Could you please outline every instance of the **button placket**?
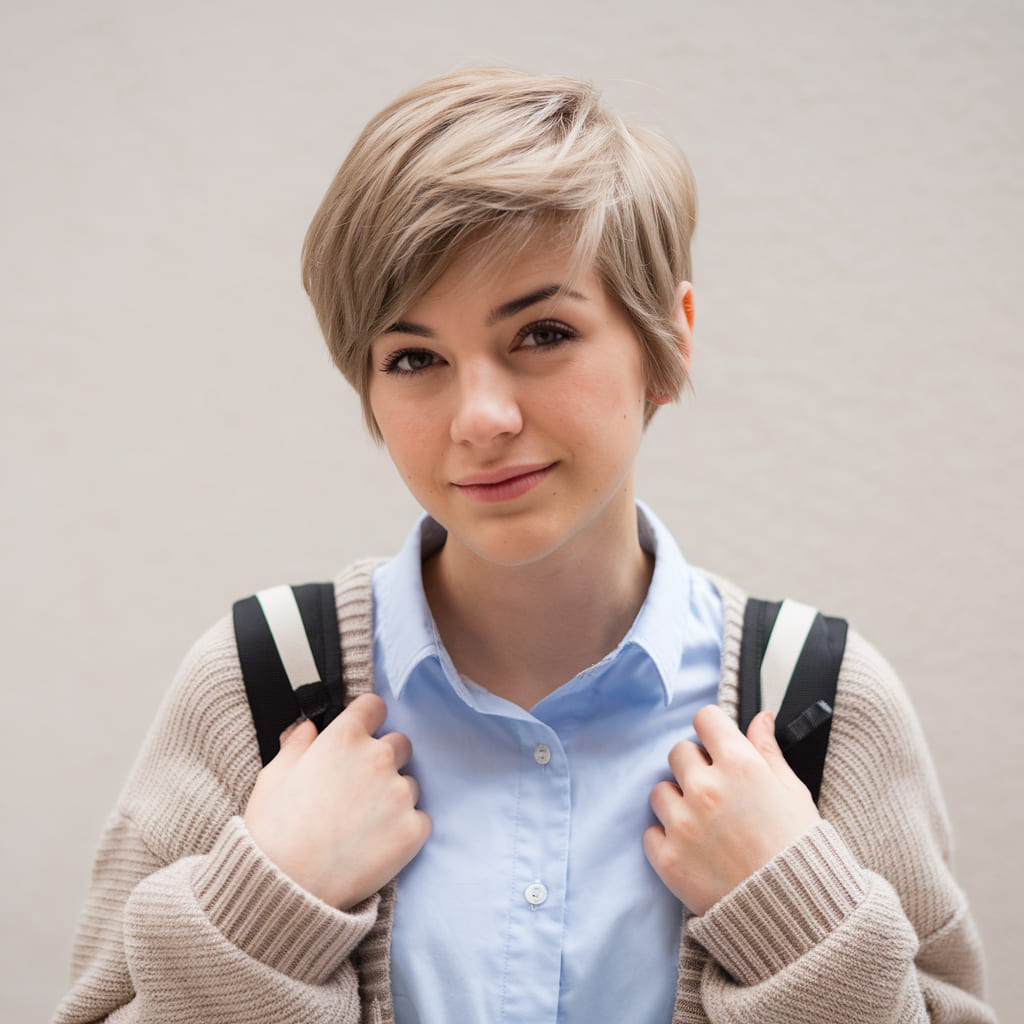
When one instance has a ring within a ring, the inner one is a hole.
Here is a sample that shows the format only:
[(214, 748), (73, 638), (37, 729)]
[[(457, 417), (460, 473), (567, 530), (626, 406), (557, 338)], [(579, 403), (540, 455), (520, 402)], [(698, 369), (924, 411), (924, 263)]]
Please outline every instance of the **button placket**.
[(525, 800), (541, 815), (534, 819), (535, 839), (532, 851), (530, 872), (523, 881), (521, 897), (532, 913), (561, 906), (564, 888), (559, 880), (567, 870), (564, 860), (567, 843), (568, 816), (569, 810), (567, 764), (557, 736), (549, 737), (548, 730), (536, 730), (528, 739), (523, 751), (526, 757), (532, 756), (534, 767), (527, 770), (523, 779)]

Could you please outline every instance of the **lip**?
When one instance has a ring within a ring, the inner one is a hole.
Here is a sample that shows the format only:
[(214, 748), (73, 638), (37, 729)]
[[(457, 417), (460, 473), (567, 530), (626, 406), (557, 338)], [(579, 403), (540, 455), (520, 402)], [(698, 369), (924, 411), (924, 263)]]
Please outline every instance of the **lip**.
[(555, 463), (536, 464), (503, 467), (493, 470), (469, 474), (452, 483), (460, 493), (471, 500), (483, 502), (498, 502), (512, 500), (526, 493), (543, 480), (554, 467)]

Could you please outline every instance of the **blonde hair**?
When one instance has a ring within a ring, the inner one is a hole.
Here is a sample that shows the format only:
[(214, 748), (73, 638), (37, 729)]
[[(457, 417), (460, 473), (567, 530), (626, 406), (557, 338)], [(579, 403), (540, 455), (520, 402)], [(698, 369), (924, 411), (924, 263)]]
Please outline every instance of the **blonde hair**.
[[(498, 68), (484, 68), (450, 74), (424, 83), (397, 99), (369, 122), (338, 171), (308, 229), (302, 252), (302, 276), (334, 362), (360, 395), (370, 432), (381, 439), (368, 400), (371, 342), (404, 314), (470, 246), (479, 246), (483, 260), (518, 251), (538, 232), (555, 230), (573, 246), (579, 266), (593, 265), (611, 295), (620, 302), (639, 335), (649, 393), (676, 398), (686, 381), (686, 363), (673, 322), (678, 284), (691, 278), (690, 243), (696, 220), (696, 193), (692, 174), (683, 152), (654, 129), (626, 121), (603, 106), (594, 87), (585, 81)], [(648, 419), (656, 407), (648, 401)]]

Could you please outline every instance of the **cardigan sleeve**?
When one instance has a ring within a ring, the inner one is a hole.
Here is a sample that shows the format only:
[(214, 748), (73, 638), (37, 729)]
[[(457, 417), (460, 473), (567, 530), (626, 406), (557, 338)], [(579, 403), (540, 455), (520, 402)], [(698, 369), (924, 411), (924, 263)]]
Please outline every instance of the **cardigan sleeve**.
[(689, 921), (686, 935), (708, 954), (700, 976), (701, 1002), (708, 1019), (716, 1024), (747, 1022), (934, 1022), (938, 1024), (992, 1024), (996, 1018), (984, 1002), (980, 943), (965, 900), (951, 873), (951, 835), (932, 763), (913, 710), (895, 674), (869, 644), (851, 631), (836, 697), (835, 714), (820, 801), (823, 820), (704, 914)]
[(261, 767), (229, 620), (212, 629), (190, 653), (159, 713), (102, 838), (74, 946), (72, 987), (57, 1011), (56, 1024), (90, 1021), (223, 1024), (267, 1020), (313, 1024), (323, 1021), (358, 1022), (361, 1018), (357, 975), (350, 955), (376, 922), (378, 902), (376, 895), (347, 914), (320, 902), (285, 876), (257, 849), (240, 816)]

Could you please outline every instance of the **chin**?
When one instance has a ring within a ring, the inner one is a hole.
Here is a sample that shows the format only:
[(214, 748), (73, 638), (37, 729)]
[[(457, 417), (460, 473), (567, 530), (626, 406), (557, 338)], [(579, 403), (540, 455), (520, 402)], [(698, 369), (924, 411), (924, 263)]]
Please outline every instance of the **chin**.
[(555, 524), (548, 522), (533, 528), (507, 521), (493, 523), (490, 529), (461, 534), (449, 532), (449, 541), (468, 550), (478, 559), (497, 568), (515, 569), (536, 566), (566, 550), (568, 546), (580, 530), (567, 528), (555, 529)]

